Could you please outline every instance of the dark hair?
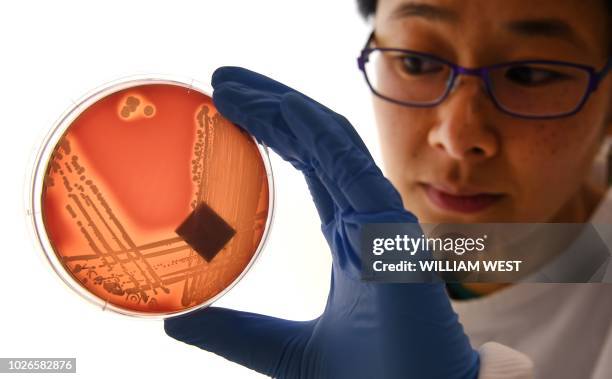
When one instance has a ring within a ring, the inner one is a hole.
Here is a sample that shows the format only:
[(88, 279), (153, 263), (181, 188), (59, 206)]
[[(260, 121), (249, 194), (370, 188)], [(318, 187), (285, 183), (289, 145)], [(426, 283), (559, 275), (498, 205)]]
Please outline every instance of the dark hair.
[(377, 0), (357, 0), (358, 10), (361, 15), (364, 19), (366, 19), (370, 16), (374, 15), (376, 11)]

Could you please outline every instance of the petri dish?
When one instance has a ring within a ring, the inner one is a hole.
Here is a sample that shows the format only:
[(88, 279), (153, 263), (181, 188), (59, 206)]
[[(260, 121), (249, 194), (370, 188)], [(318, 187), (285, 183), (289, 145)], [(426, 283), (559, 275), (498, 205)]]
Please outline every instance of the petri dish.
[(266, 148), (246, 132), (223, 117), (215, 108), (208, 88), (200, 84), (163, 77), (132, 78), (107, 84), (85, 96), (62, 116), (45, 140), (36, 158), (30, 190), (29, 207), (35, 236), (53, 269), (66, 284), (86, 299), (106, 309), (127, 315), (148, 318), (167, 318), (208, 306), (235, 285), (251, 266), (262, 249), (270, 228), (273, 209), (273, 179)]

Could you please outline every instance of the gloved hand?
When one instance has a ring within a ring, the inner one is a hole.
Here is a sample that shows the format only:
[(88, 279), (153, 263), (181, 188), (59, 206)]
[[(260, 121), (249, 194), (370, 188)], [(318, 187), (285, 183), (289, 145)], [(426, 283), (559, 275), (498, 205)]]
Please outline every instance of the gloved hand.
[(165, 320), (165, 332), (172, 337), (214, 353), (269, 376), (284, 378), (477, 378), (480, 357), (472, 348), (454, 312), (442, 283), (412, 283), (400, 284), (364, 282), (360, 280), (359, 229), (366, 223), (418, 222), (416, 217), (404, 209), (400, 195), (377, 167), (364, 144), (347, 119), (300, 93), (265, 76), (237, 67), (223, 67), (216, 70), (212, 78), (214, 104), (225, 117), (246, 130), (302, 172), (305, 177), (322, 222), (322, 230), (332, 251), (332, 267), (330, 291), (325, 309), (321, 316), (311, 321), (300, 322), (215, 307), (210, 307)]

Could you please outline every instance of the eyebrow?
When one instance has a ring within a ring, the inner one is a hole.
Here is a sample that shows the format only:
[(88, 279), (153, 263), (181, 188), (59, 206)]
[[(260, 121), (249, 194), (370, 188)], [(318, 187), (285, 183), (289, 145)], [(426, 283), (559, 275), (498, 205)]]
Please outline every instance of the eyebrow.
[(557, 38), (565, 40), (579, 46), (581, 44), (581, 40), (575, 32), (575, 30), (566, 22), (559, 19), (546, 18), (542, 19), (522, 20), (508, 22), (505, 27), (516, 34), (528, 37), (542, 37)]
[(439, 21), (456, 22), (459, 18), (457, 13), (449, 9), (416, 2), (406, 2), (401, 4), (392, 11), (388, 19), (397, 19), (407, 17), (420, 17), (435, 21)]

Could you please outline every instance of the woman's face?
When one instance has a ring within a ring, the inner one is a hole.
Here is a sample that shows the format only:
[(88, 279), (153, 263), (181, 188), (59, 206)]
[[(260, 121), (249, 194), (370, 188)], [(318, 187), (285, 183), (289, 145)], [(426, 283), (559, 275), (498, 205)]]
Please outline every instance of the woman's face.
[[(585, 220), (600, 195), (586, 184), (591, 165), (605, 135), (612, 130), (612, 75), (609, 74), (579, 113), (569, 117), (544, 120), (521, 119), (504, 113), (497, 109), (488, 96), (481, 80), (473, 76), (460, 76), (455, 88), (441, 104), (432, 108), (405, 107), (374, 97), (374, 106), (387, 176), (401, 193), (406, 208), (417, 215), (421, 222), (579, 222)], [(509, 61), (531, 59), (558, 60), (584, 64), (601, 70), (608, 57), (610, 43), (609, 16), (602, 0), (517, 0), (507, 1), (473, 0), (379, 0), (375, 19), (376, 45), (422, 51), (466, 67), (478, 67)], [(400, 17), (396, 13), (402, 5), (405, 9)]]

